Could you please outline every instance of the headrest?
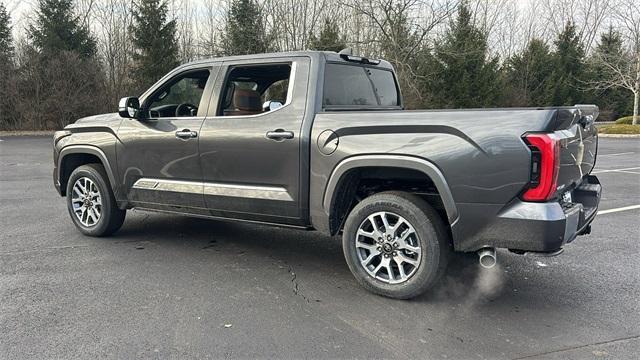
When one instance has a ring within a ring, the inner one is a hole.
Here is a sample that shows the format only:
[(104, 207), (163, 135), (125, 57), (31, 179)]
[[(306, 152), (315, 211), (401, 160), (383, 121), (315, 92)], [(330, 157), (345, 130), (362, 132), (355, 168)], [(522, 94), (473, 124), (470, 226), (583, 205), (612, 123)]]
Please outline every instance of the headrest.
[(260, 95), (257, 91), (248, 89), (241, 89), (236, 87), (233, 97), (233, 102), (236, 110), (251, 111), (262, 111), (262, 107), (260, 99)]

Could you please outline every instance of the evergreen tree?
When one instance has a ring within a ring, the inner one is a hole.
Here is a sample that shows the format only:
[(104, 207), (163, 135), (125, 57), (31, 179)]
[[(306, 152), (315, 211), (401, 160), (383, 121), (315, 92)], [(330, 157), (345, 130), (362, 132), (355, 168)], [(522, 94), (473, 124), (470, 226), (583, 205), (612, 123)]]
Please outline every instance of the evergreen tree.
[(167, 21), (168, 3), (164, 0), (139, 0), (135, 5), (133, 12), (134, 22), (130, 30), (132, 34), (133, 44), (136, 50), (133, 55), (135, 66), (134, 78), (140, 90), (145, 89), (154, 83), (172, 69), (178, 65), (178, 44), (176, 38), (176, 20)]
[(434, 58), (435, 56), (434, 67), (435, 72), (431, 86), (431, 91), (435, 97), (433, 106), (458, 108), (465, 107), (485, 107), (497, 105), (500, 95), (500, 89), (498, 65), (498, 58), (489, 56), (487, 41), (487, 34), (475, 27), (472, 21), (472, 15), (467, 5), (464, 3), (459, 6), (457, 17), (450, 25), (441, 43), (435, 45)]
[(225, 32), (222, 41), (222, 51), (223, 55), (242, 55), (268, 52), (270, 47), (270, 42), (269, 38), (266, 34), (266, 29), (262, 17), (262, 12), (258, 4), (253, 0), (233, 0), (227, 15)]
[(0, 65), (8, 63), (12, 59), (14, 50), (11, 31), (10, 18), (3, 3), (0, 3)]
[(579, 89), (581, 81), (583, 81), (585, 73), (585, 65), (584, 60), (585, 52), (579, 37), (576, 32), (576, 27), (572, 22), (568, 22), (565, 26), (564, 30), (560, 33), (554, 43), (556, 48), (554, 63), (554, 70), (551, 76), (551, 80), (553, 85), (551, 104), (556, 106), (565, 105), (573, 105), (581, 102), (584, 97), (584, 93)]
[(84, 58), (92, 58), (96, 53), (96, 42), (92, 37), (87, 27), (83, 25), (78, 17), (73, 14), (73, 4), (72, 0), (39, 0), (37, 9), (35, 22), (29, 27), (29, 35), (35, 47), (42, 52), (49, 54), (53, 52), (66, 51), (72, 51)]
[(338, 52), (345, 48), (346, 48), (346, 39), (344, 35), (340, 35), (336, 21), (334, 21), (329, 18), (325, 18), (323, 28), (322, 28), (318, 37), (316, 37), (312, 32), (309, 37), (308, 48), (312, 50), (331, 51)]
[(0, 2), (0, 129), (8, 129), (13, 128), (14, 119), (14, 107), (15, 93), (11, 91), (14, 87), (12, 84), (14, 79), (13, 72), (13, 44), (11, 32), (10, 18), (3, 4)]
[(532, 39), (527, 46), (520, 54), (517, 54), (508, 59), (505, 65), (505, 86), (508, 90), (506, 93), (506, 105), (511, 106), (542, 106), (551, 104), (550, 90), (552, 89), (552, 84), (550, 81), (554, 59), (549, 47), (545, 42), (539, 39)]

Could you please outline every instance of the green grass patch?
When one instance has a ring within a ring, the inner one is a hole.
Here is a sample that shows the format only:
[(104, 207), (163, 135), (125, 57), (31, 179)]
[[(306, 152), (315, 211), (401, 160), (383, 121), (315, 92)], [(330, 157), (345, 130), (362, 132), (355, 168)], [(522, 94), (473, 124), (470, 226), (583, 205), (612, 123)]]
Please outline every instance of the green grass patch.
[(627, 117), (623, 117), (615, 121), (616, 124), (624, 124), (631, 125), (633, 120), (633, 116), (625, 116)]
[(598, 132), (602, 134), (640, 134), (640, 125), (620, 124), (607, 124), (605, 125), (598, 125)]

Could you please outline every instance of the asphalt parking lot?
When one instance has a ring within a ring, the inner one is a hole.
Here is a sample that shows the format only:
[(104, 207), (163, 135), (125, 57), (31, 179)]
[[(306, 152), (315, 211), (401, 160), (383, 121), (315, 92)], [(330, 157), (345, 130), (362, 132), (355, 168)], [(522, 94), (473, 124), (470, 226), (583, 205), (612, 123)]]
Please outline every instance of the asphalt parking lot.
[(601, 139), (596, 173), (605, 190), (592, 235), (580, 237), (555, 259), (522, 257), (502, 251), (498, 253), (499, 266), (475, 276), (477, 264), (447, 276), (437, 291), (411, 301), (396, 301), (372, 295), (358, 286), (345, 264), (338, 240), (314, 233), (253, 225), (129, 211), (125, 225), (115, 236), (103, 239), (84, 237), (74, 229), (62, 198), (56, 194), (52, 184), (51, 140), (47, 137), (4, 137), (0, 143), (0, 358), (288, 358), (563, 359), (633, 359), (640, 353), (640, 209), (614, 210), (640, 204), (640, 139)]

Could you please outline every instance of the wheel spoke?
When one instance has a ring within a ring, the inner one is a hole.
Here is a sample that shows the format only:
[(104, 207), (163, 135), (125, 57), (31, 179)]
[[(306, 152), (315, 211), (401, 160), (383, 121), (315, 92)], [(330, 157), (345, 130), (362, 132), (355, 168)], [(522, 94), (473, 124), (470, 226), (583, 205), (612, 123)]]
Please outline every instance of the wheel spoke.
[(415, 234), (415, 233), (412, 228), (409, 228), (403, 233), (401, 237), (397, 240), (399, 249), (405, 249), (415, 253), (419, 253), (420, 250), (419, 247), (414, 246), (408, 243), (407, 240), (408, 239), (410, 235)]
[(364, 229), (359, 229), (357, 235), (359, 236), (363, 236), (376, 240), (375, 235), (375, 231), (369, 232), (362, 230)]
[(76, 183), (73, 188), (73, 192), (79, 196), (77, 197), (81, 197), (84, 196), (83, 192), (82, 192), (80, 187), (78, 183)]
[(395, 278), (393, 272), (392, 266), (390, 261), (387, 261), (385, 267), (387, 271), (390, 282), (391, 281), (395, 280)]
[(388, 264), (389, 260), (389, 258), (387, 258), (383, 257), (380, 262), (372, 272), (372, 275), (373, 273), (374, 277), (377, 277), (377, 273), (384, 267)]
[(402, 224), (406, 223), (406, 219), (405, 221), (402, 217), (400, 217), (394, 226), (392, 232), (393, 230), (393, 236), (396, 237), (398, 236), (397, 232), (399, 228), (400, 228)]
[(97, 221), (97, 217), (95, 213), (95, 210), (92, 208), (89, 209), (89, 214), (91, 219), (93, 222), (94, 225)]
[(357, 242), (356, 245), (357, 248), (362, 248), (367, 250), (371, 252), (379, 252), (377, 249), (378, 245), (374, 244), (368, 244), (361, 242)]
[(414, 266), (415, 267), (417, 267), (419, 263), (419, 261), (415, 259), (413, 259), (400, 252), (397, 253), (396, 261), (397, 263), (399, 259), (399, 261), (404, 263), (408, 263)]
[(371, 252), (366, 259), (362, 260), (361, 263), (365, 268), (369, 265), (369, 264), (375, 257), (380, 255), (380, 253), (378, 252)]
[(381, 218), (385, 228), (385, 232), (388, 233), (392, 232), (393, 228), (390, 225), (387, 218), (387, 213), (385, 212), (380, 215)]
[(394, 256), (394, 261), (395, 261), (399, 270), (400, 278), (406, 278), (407, 276), (407, 274), (405, 272), (404, 267), (402, 263), (402, 261), (399, 261), (397, 255), (395, 258)]
[(375, 220), (375, 214), (371, 215), (366, 219), (370, 222), (370, 223), (372, 227), (372, 232), (375, 240), (382, 237), (382, 233), (380, 231)]

